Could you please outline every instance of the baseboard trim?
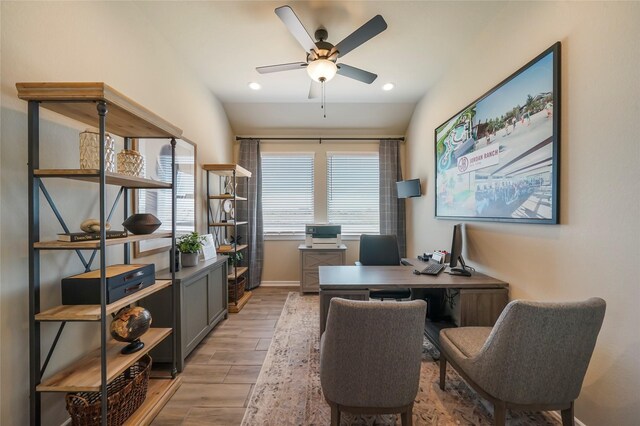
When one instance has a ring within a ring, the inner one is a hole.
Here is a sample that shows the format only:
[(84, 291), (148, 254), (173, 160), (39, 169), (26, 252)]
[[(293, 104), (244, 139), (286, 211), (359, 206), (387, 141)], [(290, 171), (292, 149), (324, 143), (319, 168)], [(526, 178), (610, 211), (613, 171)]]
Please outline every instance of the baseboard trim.
[[(562, 423), (562, 419), (559, 411), (547, 411), (548, 415), (549, 414), (556, 419), (557, 419), (560, 424)], [(578, 426), (587, 426), (587, 425), (580, 421), (578, 418), (574, 417), (575, 425)]]
[(300, 283), (301, 282), (297, 281), (261, 281), (261, 286), (268, 287), (298, 287), (299, 289)]

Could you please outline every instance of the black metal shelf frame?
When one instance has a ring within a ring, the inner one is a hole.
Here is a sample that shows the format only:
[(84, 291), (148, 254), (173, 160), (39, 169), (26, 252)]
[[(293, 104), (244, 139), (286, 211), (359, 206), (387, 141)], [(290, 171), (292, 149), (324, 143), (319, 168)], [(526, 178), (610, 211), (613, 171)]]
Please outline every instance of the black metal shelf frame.
[[(215, 222), (218, 217), (222, 218), (223, 211), (219, 208), (225, 200), (216, 200), (210, 198), (211, 194), (210, 180), (211, 174), (216, 174), (216, 171), (206, 170), (207, 174), (206, 178), (207, 190), (208, 224), (209, 232), (214, 235), (215, 243), (220, 245), (222, 239), (228, 239), (229, 227), (220, 227), (210, 226)], [(219, 181), (218, 186), (218, 193), (223, 194), (227, 188), (231, 185), (233, 189), (232, 199), (236, 217), (238, 211), (237, 206), (237, 172), (235, 168), (231, 172), (231, 176), (218, 175)], [(240, 245), (237, 238), (241, 236), (238, 227), (245, 226), (244, 237), (247, 245), (248, 241), (249, 223), (238, 224), (238, 219), (234, 217), (233, 231), (234, 241), (236, 247)], [(251, 248), (247, 247), (243, 256), (243, 264), (246, 264), (247, 269), (244, 275), (246, 280), (245, 285), (250, 282), (251, 264), (250, 260)], [(229, 253), (230, 258), (234, 256), (233, 272), (234, 276), (233, 280), (235, 285), (242, 274), (238, 274), (237, 251)], [(215, 201), (218, 205), (218, 211), (215, 213), (210, 204)], [(235, 302), (238, 303), (237, 292), (234, 291)], [(225, 219), (229, 219), (228, 218), (225, 212)]]
[[(41, 393), (36, 390), (39, 385), (67, 322), (62, 321), (45, 359), (41, 365), (41, 337), (40, 322), (34, 318), (41, 311), (40, 288), (40, 250), (34, 247), (40, 240), (40, 194), (42, 194), (52, 210), (64, 232), (70, 231), (41, 178), (34, 173), (40, 166), (39, 162), (40, 135), (39, 120), (40, 101), (30, 100), (28, 104), (28, 147), (29, 233), (29, 324), (30, 420), (30, 426), (40, 426), (42, 418)], [(103, 101), (97, 101), (96, 106), (99, 121), (100, 155), (99, 185), (100, 231), (100, 244), (98, 249), (93, 249), (88, 261), (79, 249), (74, 249), (86, 272), (90, 271), (97, 254), (100, 259), (100, 285), (101, 397), (101, 425), (107, 426), (107, 363), (106, 352), (108, 335), (106, 307), (107, 303), (106, 286), (106, 269), (107, 265), (106, 248), (106, 230), (105, 225), (111, 218), (122, 198), (124, 218), (130, 214), (128, 187), (121, 186), (107, 214), (105, 151), (106, 120), (108, 113), (108, 104)], [(172, 193), (172, 246), (170, 252), (170, 264), (174, 265), (176, 217), (176, 176), (175, 155), (176, 139), (171, 137)], [(172, 305), (173, 329), (175, 332), (177, 321), (175, 271), (172, 271)], [(177, 375), (177, 340), (176, 333), (172, 331), (172, 379)], [(130, 264), (130, 243), (123, 243), (123, 263)], [(130, 148), (132, 137), (124, 137), (125, 148)], [(167, 139), (167, 137), (158, 137), (157, 139)]]

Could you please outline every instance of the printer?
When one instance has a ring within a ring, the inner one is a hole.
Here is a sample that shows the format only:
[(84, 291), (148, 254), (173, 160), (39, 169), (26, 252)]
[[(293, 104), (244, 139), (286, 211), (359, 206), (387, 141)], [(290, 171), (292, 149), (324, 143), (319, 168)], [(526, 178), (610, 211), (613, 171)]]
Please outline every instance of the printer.
[(305, 246), (313, 248), (338, 248), (341, 244), (341, 225), (329, 224), (307, 224), (305, 227)]

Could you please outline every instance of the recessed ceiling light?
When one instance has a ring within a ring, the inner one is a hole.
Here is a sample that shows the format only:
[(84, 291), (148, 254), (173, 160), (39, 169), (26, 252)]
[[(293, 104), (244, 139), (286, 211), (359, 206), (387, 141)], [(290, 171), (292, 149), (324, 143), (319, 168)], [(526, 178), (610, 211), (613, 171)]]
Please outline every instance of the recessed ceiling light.
[(259, 90), (261, 89), (261, 85), (259, 83), (255, 82), (251, 82), (247, 85), (253, 90)]
[(387, 83), (383, 85), (382, 88), (385, 91), (389, 91), (391, 90), (396, 86), (392, 83)]

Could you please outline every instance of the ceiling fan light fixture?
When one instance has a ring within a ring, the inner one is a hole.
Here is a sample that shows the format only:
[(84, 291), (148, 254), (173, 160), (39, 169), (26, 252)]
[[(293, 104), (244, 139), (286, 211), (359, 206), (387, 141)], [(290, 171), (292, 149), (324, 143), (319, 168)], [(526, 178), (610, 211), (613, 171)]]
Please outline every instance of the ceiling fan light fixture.
[(328, 82), (336, 75), (337, 71), (337, 67), (335, 63), (327, 59), (318, 59), (309, 63), (307, 67), (307, 71), (309, 76), (314, 80), (318, 82)]

